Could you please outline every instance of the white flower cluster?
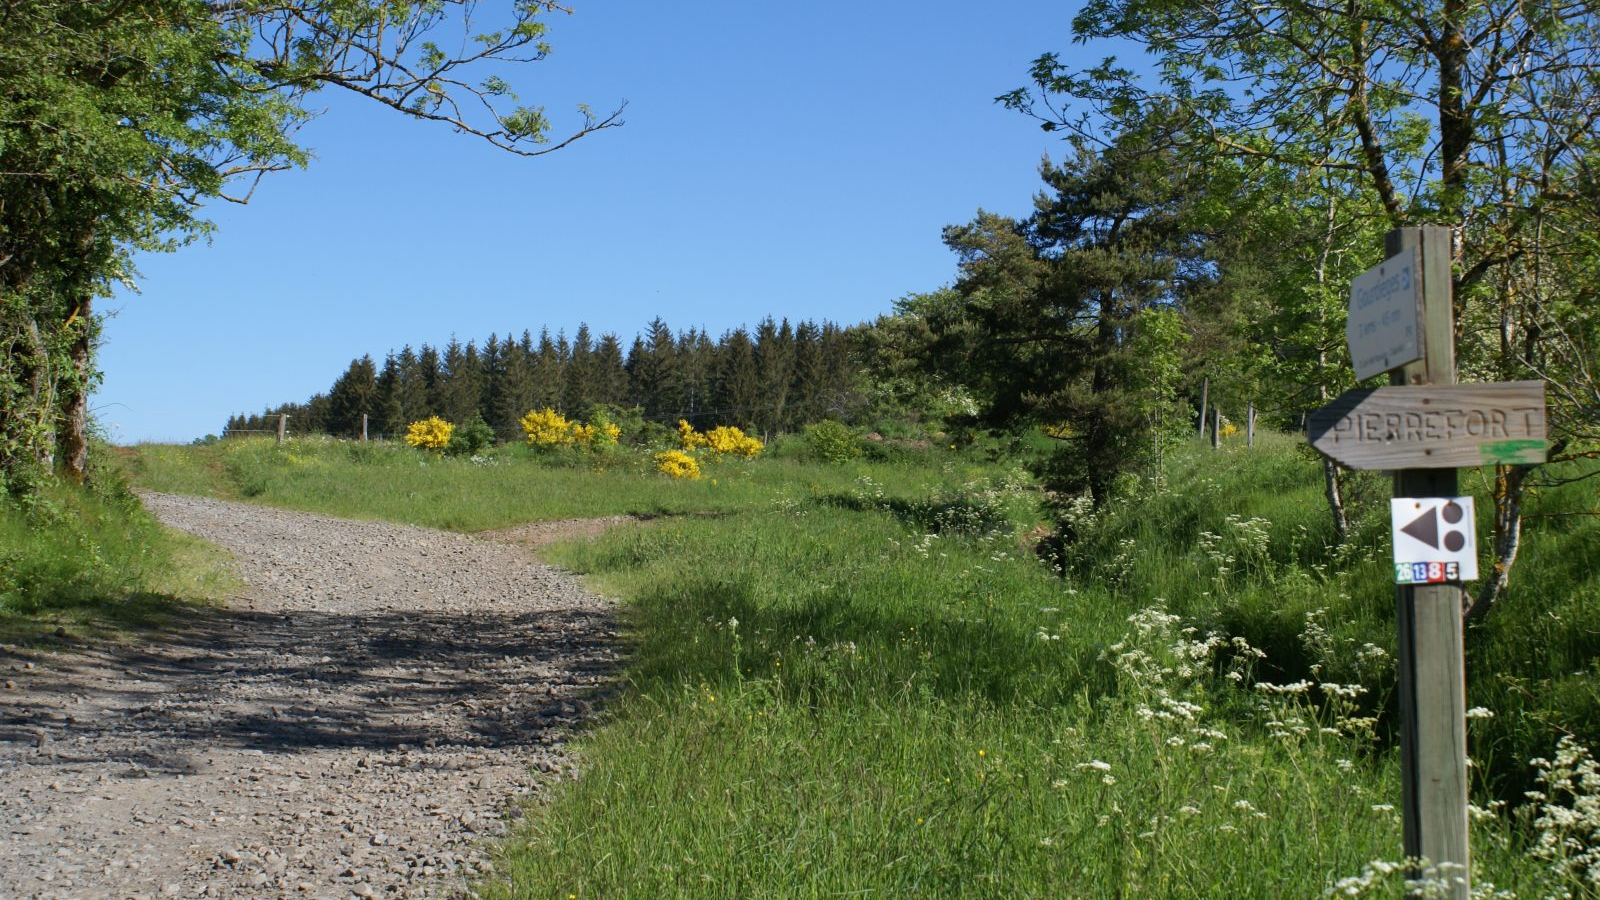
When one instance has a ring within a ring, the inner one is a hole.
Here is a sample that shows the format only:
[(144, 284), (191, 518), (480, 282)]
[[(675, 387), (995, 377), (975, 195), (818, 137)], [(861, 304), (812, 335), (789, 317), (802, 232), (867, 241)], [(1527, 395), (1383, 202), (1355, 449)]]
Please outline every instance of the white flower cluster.
[[(1328, 896), (1356, 897), (1369, 896), (1391, 896), (1389, 886), (1394, 880), (1403, 879), (1404, 895), (1409, 898), (1447, 898), (1455, 896), (1455, 888), (1459, 885), (1461, 867), (1456, 864), (1429, 865), (1419, 859), (1396, 862), (1375, 860), (1366, 864), (1360, 874), (1338, 880), (1327, 891)], [(1473, 898), (1510, 898), (1509, 894), (1493, 892), (1493, 885), (1485, 884), (1481, 888), (1475, 885), (1471, 891)]]
[(1560, 874), (1582, 880), (1592, 889), (1600, 884), (1600, 766), (1585, 747), (1568, 735), (1560, 739), (1554, 760), (1534, 759), (1532, 763), (1543, 790), (1527, 793), (1537, 805), (1538, 815), (1534, 823), (1538, 837), (1532, 853), (1549, 861)]

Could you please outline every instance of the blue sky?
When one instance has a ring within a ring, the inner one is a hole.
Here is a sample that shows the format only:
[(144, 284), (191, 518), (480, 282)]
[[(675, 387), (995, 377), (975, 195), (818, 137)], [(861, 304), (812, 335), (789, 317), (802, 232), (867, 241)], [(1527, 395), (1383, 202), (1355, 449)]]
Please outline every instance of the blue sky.
[(678, 330), (693, 326), (717, 333), (770, 316), (856, 323), (887, 311), (896, 297), (946, 284), (953, 276), (953, 258), (938, 240), (942, 225), (969, 220), (979, 207), (1020, 215), (1030, 207), (1040, 156), (1062, 148), (1033, 122), (992, 102), (995, 95), (1024, 83), (1028, 62), (1047, 50), (1101, 55), (1069, 44), (1070, 3), (869, 2), (838, 8), (728, 0), (678, 4), (580, 2), (572, 16), (552, 19), (552, 58), (517, 70), (516, 87), (562, 125), (578, 101), (603, 111), (627, 99), (626, 126), (593, 135), (555, 154), (528, 160), (367, 104), (324, 95), (328, 112), (301, 133), (318, 158), (307, 169), (268, 177), (248, 206), (214, 205), (215, 238), (170, 254), (142, 256), (140, 290), (110, 299), (95, 414), (114, 441), (185, 441), (221, 429), (228, 416), (324, 391), (354, 357), (412, 346), (532, 329), (614, 331), (629, 339), (657, 314)]

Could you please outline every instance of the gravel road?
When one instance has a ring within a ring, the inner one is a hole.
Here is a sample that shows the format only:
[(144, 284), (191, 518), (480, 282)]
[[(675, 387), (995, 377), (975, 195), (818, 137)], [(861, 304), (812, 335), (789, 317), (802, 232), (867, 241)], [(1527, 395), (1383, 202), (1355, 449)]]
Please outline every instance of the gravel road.
[(616, 660), (612, 605), (513, 544), (417, 528), (346, 520), (193, 497), (149, 494), (144, 502), (163, 521), (231, 551), (247, 588), (224, 609), (199, 613), (181, 628), (150, 642), (39, 653), (0, 647), (0, 900), (31, 898), (408, 898), (462, 896), (470, 879), (493, 867), (487, 843), (519, 809), (515, 801), (577, 772), (562, 743), (586, 715)]

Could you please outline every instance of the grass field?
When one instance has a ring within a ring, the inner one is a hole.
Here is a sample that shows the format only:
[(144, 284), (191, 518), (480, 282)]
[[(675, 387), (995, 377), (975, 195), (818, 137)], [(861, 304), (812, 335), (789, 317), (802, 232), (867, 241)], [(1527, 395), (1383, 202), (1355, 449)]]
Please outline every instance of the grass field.
[[(1221, 897), (1401, 896), (1399, 790), (1392, 736), (1392, 588), (1388, 583), (1386, 486), (1372, 478), (1355, 486), (1356, 534), (1344, 548), (1332, 548), (1316, 467), (1289, 437), (1269, 436), (1256, 451), (1191, 447), (1175, 454), (1161, 480), (1134, 484), (1105, 511), (1078, 514), (1062, 573), (1035, 559), (1022, 535), (1040, 521), (1039, 492), (1015, 464), (937, 448), (889, 462), (830, 465), (792, 457), (726, 464), (698, 482), (673, 482), (630, 460), (549, 462), (509, 449), (480, 462), (430, 458), (404, 448), (320, 442), (139, 448), (132, 472), (142, 487), (212, 493), (319, 511), (473, 530), (538, 519), (634, 512), (664, 515), (666, 520), (549, 550), (554, 559), (627, 600), (632, 658), (601, 726), (580, 743), (585, 777), (561, 789), (506, 846), (490, 897)], [(1512, 592), (1469, 637), (1469, 703), (1494, 715), (1471, 720), (1476, 771), (1475, 881), (1521, 897), (1594, 896), (1584, 870), (1599, 777), (1583, 782), (1581, 758), (1555, 762), (1546, 806), (1524, 803), (1523, 790), (1546, 788), (1531, 758), (1554, 758), (1561, 733), (1596, 742), (1594, 614), (1600, 610), (1600, 525), (1572, 513), (1593, 503), (1588, 487), (1577, 485), (1536, 496)]]

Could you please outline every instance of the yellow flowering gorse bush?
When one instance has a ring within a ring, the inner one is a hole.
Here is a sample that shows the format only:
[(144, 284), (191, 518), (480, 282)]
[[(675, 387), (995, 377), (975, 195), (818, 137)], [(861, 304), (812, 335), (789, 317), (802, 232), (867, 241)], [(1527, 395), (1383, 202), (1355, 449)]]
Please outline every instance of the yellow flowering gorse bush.
[(677, 450), (671, 450), (656, 454), (653, 458), (659, 471), (675, 479), (698, 479), (701, 475), (698, 463), (694, 457), (683, 451)]
[(436, 416), (412, 423), (408, 426), (404, 439), (407, 444), (420, 448), (441, 451), (449, 445), (454, 428), (452, 424)]
[(720, 426), (703, 433), (697, 431), (685, 420), (679, 420), (678, 427), (680, 442), (684, 451), (692, 451), (706, 447), (718, 455), (734, 455), (749, 459), (759, 456), (765, 445), (759, 440), (746, 434), (739, 428), (732, 426)]
[(593, 449), (617, 446), (621, 435), (621, 428), (600, 415), (594, 422), (587, 424), (569, 419), (549, 407), (529, 412), (520, 419), (520, 424), (526, 434), (529, 445), (538, 448), (553, 448), (577, 444), (586, 449)]
[(678, 426), (678, 432), (681, 446), (684, 451), (693, 451), (705, 447), (707, 443), (706, 435), (696, 431), (686, 420), (680, 419)]
[(538, 448), (550, 448), (569, 445), (575, 440), (574, 425), (561, 414), (549, 408), (530, 411), (518, 420), (527, 438), (529, 445)]
[(731, 426), (720, 426), (713, 429), (705, 435), (707, 446), (714, 452), (720, 455), (734, 455), (747, 459), (751, 459), (759, 455), (764, 450), (764, 445), (758, 438), (744, 434), (741, 429)]
[(575, 423), (571, 426), (572, 435), (574, 442), (587, 448), (598, 448), (614, 446), (619, 442), (621, 431), (620, 427), (610, 422), (601, 421), (587, 424)]

